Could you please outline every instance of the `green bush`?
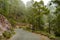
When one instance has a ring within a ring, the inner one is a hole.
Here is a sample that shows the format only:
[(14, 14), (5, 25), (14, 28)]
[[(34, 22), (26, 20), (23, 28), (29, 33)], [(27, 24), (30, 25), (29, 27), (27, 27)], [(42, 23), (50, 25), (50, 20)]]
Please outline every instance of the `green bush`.
[(12, 26), (14, 26), (16, 24), (16, 20), (13, 19), (13, 18), (9, 18), (11, 19), (8, 19)]
[(56, 38), (55, 35), (50, 34), (49, 37), (51, 39), (55, 39)]
[(8, 39), (14, 35), (15, 33), (13, 28), (9, 28), (11, 29), (7, 31), (4, 31), (3, 36), (3, 37)]
[(7, 38), (8, 39), (12, 36), (10, 32), (6, 31), (3, 33), (4, 38)]

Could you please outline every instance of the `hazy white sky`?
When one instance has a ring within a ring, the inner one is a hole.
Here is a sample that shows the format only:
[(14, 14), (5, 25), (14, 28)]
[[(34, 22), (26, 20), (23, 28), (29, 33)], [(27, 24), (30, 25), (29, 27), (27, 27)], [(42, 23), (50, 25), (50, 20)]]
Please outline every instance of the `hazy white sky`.
[[(43, 0), (45, 5), (51, 0)], [(26, 2), (31, 1), (29, 0), (22, 0), (26, 5)], [(41, 0), (34, 0), (39, 2)]]

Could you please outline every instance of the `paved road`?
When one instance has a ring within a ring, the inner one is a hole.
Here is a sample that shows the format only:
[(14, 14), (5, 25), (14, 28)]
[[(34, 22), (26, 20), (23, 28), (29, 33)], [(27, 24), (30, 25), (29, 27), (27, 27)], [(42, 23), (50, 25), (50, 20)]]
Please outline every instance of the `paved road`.
[[(26, 31), (22, 29), (17, 29), (15, 30), (16, 34), (17, 35), (15, 35), (9, 40), (41, 40), (40, 37), (40, 35), (38, 34), (33, 33)], [(47, 40), (48, 40), (48, 39), (47, 38)]]

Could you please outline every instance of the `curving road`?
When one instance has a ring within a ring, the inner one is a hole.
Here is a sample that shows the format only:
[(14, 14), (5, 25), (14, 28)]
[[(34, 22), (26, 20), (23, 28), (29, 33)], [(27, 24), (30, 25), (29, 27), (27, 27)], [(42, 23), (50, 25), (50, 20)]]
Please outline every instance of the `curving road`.
[[(41, 38), (39, 34), (32, 33), (24, 30), (22, 29), (17, 29), (15, 30), (16, 34), (9, 40), (44, 40), (44, 38)], [(50, 40), (48, 39), (47, 39), (45, 40)]]

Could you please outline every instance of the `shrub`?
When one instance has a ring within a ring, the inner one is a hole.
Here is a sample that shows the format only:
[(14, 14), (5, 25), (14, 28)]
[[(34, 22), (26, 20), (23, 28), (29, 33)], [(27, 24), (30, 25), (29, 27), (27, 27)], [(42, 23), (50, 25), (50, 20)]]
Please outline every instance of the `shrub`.
[(8, 39), (12, 36), (10, 32), (6, 31), (3, 33), (4, 38), (7, 38)]
[(13, 28), (10, 28), (10, 30), (6, 31), (5, 30), (3, 34), (2, 32), (3, 37), (8, 39), (14, 35), (15, 33)]

